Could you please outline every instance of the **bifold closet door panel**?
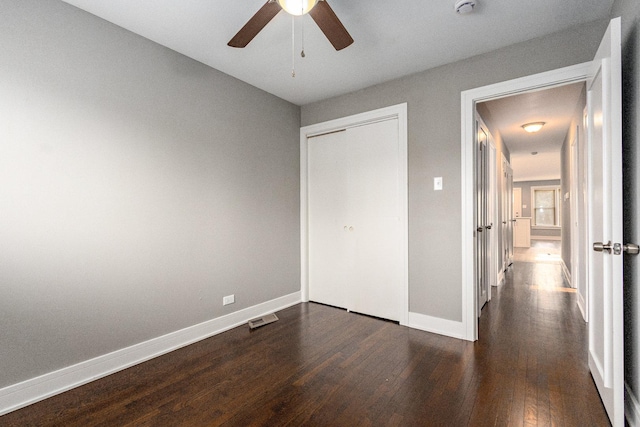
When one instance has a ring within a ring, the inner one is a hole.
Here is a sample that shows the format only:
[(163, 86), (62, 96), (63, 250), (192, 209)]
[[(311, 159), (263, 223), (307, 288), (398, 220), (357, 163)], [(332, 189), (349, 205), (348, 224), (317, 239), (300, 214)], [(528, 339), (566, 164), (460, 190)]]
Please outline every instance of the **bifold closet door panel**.
[(346, 133), (349, 164), (348, 175), (349, 200), (348, 207), (349, 226), (353, 228), (348, 235), (354, 242), (353, 266), (350, 272), (350, 285), (347, 289), (348, 293), (348, 308), (353, 311), (393, 320), (400, 320), (400, 313), (402, 289), (401, 276), (402, 260), (401, 253), (399, 163), (398, 120), (387, 120), (362, 126), (347, 129)]
[(310, 138), (308, 144), (308, 206), (309, 300), (347, 309), (347, 294), (345, 290), (349, 283), (349, 270), (353, 261), (353, 241), (349, 237), (349, 231), (346, 219), (349, 200), (347, 184), (348, 180), (348, 168), (346, 132), (342, 131)]

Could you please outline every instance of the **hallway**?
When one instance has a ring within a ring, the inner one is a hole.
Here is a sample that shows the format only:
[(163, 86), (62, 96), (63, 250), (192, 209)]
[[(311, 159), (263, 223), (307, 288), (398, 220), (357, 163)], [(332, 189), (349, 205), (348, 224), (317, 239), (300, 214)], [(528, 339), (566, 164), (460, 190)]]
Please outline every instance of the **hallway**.
[[(563, 279), (560, 257), (560, 241), (532, 241), (532, 248), (516, 248), (514, 252), (514, 262), (507, 272), (504, 286), (493, 289), (493, 300), (483, 309), (479, 327), (480, 339), (477, 344), (492, 361), (489, 376), (497, 379), (486, 379), (490, 383), (495, 381), (494, 399), (505, 404), (509, 409), (497, 405), (498, 417), (495, 425), (513, 425), (511, 415), (523, 413), (523, 425), (585, 425), (602, 426), (610, 425), (588, 369), (587, 358), (587, 328), (576, 303), (576, 293)], [(500, 410), (505, 412), (500, 422)]]
[[(12, 413), (0, 418), (1, 426), (189, 425), (264, 426), (294, 425), (329, 426), (382, 425), (413, 426), (605, 426), (610, 425), (587, 367), (586, 326), (575, 303), (576, 293), (563, 285), (560, 265), (555, 262), (536, 263), (515, 260), (502, 287), (493, 289), (493, 299), (484, 307), (480, 321), (480, 340), (473, 343), (403, 327), (397, 324), (318, 304), (300, 304), (278, 312), (279, 321), (253, 331), (244, 325)], [(528, 252), (548, 257), (553, 252), (542, 246)]]

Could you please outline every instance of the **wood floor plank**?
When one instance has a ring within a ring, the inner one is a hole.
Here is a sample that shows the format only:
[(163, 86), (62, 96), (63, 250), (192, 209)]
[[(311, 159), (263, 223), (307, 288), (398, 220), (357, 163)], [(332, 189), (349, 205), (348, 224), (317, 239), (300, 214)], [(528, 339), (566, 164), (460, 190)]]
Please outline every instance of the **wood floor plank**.
[(1, 417), (1, 426), (302, 426), (411, 426), (415, 425), (494, 426), (607, 426), (608, 421), (587, 367), (586, 327), (576, 306), (576, 294), (566, 290), (560, 267), (552, 263), (538, 264), (517, 261), (506, 275), (506, 284), (493, 290), (493, 299), (484, 307), (480, 321), (480, 340), (472, 343), (403, 327), (393, 323), (309, 302), (278, 312), (279, 321), (252, 331), (245, 325)]

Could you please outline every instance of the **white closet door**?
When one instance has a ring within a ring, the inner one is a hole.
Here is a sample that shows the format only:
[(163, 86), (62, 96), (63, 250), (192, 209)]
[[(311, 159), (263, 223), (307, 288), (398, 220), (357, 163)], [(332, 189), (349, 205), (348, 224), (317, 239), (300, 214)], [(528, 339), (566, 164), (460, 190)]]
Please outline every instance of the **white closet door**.
[(388, 120), (311, 138), (308, 143), (309, 257), (309, 300), (345, 308), (357, 312), (400, 321), (402, 290), (402, 265), (400, 207), (398, 120)]
[(346, 132), (342, 131), (310, 138), (308, 145), (308, 199), (309, 215), (308, 219), (309, 269), (309, 300), (347, 309), (347, 296), (344, 290), (348, 284), (348, 269), (347, 264), (351, 262), (352, 255), (347, 232), (344, 228), (346, 224), (348, 198), (346, 185), (348, 168), (347, 163)]
[(348, 129), (347, 133), (349, 166), (349, 227), (353, 227), (349, 237), (355, 241), (355, 252), (349, 288), (348, 308), (353, 311), (393, 320), (400, 320), (401, 290), (401, 267), (399, 201), (399, 163), (398, 124), (397, 120), (389, 120)]

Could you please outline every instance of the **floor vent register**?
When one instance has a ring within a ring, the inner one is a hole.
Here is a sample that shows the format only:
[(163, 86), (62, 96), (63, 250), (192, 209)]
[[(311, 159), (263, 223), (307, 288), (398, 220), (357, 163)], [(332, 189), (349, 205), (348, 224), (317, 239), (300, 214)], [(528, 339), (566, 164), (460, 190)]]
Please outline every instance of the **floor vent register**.
[(253, 319), (248, 322), (250, 329), (255, 329), (257, 328), (279, 320), (275, 313), (271, 313), (271, 314), (266, 315), (259, 318)]

